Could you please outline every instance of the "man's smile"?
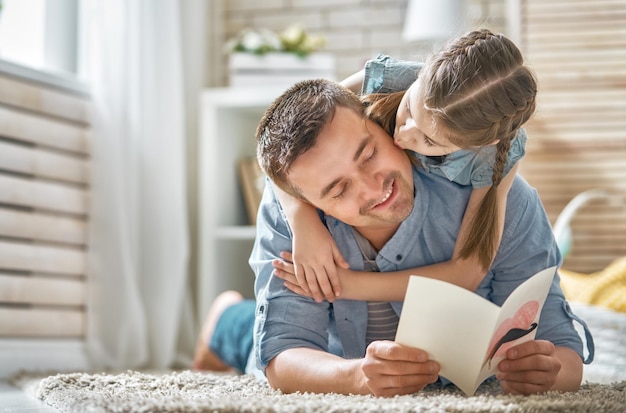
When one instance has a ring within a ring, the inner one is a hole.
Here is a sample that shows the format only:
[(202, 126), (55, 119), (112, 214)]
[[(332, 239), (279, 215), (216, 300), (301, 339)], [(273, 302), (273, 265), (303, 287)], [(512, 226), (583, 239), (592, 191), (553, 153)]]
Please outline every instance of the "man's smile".
[(393, 180), (389, 186), (389, 188), (380, 201), (379, 201), (372, 206), (371, 209), (377, 208), (385, 205), (389, 200), (394, 192), (395, 185)]

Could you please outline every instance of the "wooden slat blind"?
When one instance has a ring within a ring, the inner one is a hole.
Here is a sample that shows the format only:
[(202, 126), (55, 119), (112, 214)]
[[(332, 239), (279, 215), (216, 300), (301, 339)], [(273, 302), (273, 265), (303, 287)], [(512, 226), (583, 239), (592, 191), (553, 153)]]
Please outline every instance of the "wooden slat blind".
[(42, 338), (83, 337), (85, 330), (85, 273), (86, 235), (89, 194), (89, 124), (90, 106), (88, 98), (56, 90), (6, 76), (0, 75), (0, 337), (35, 337)]
[(552, 222), (571, 199), (585, 190), (596, 188), (604, 189), (614, 195), (609, 201), (596, 200), (582, 207), (571, 222), (574, 238), (572, 251), (564, 263), (564, 268), (585, 273), (601, 270), (617, 257), (626, 256), (626, 0), (521, 0), (521, 42), (527, 62), (536, 72), (539, 82), (537, 115), (526, 126), (529, 135), (527, 155), (521, 164), (520, 171), (531, 184), (537, 188)]
[(89, 124), (91, 117), (91, 106), (85, 103), (85, 96), (79, 96), (67, 93), (59, 93), (58, 91), (25, 82), (17, 81), (13, 78), (5, 76), (0, 76), (0, 103), (15, 107), (21, 108), (36, 113), (44, 114), (84, 124)]

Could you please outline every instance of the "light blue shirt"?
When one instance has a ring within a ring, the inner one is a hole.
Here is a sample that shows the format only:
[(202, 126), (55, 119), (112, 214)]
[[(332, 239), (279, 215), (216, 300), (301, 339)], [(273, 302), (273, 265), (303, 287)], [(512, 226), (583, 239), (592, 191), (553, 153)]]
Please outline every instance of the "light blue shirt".
[[(496, 145), (489, 145), (476, 150), (461, 149), (444, 157), (443, 161), (417, 153), (411, 152), (421, 163), (427, 171), (437, 174), (461, 185), (470, 185), (474, 188), (479, 188), (491, 185), (496, 152)], [(362, 87), (362, 94), (379, 93), (390, 93), (408, 89), (416, 80), (423, 63), (396, 59), (380, 53), (377, 57), (366, 62), (364, 72), (364, 79)], [(525, 131), (520, 127), (511, 143), (504, 169), (505, 176), (525, 154), (525, 148), (527, 136)]]
[[(280, 205), (268, 183), (263, 196), (257, 219), (257, 234), (249, 263), (256, 275), (255, 287), (257, 311), (254, 334), (254, 354), (259, 369), (264, 370), (270, 360), (287, 349), (305, 347), (328, 352), (346, 358), (364, 357), (366, 344), (367, 306), (366, 301), (338, 300), (332, 304), (325, 301), (319, 303), (291, 292), (283, 284), (283, 280), (272, 276), (272, 260), (279, 257), (280, 251), (292, 251), (292, 234)], [(394, 235), (379, 252), (376, 261), (381, 272), (401, 270), (446, 261), (451, 257), (472, 187), (462, 187), (437, 175), (414, 169), (415, 204), (411, 213)], [(478, 288), (476, 293), (500, 306), (513, 290), (529, 277), (543, 269), (560, 264), (562, 260), (553, 236), (550, 224), (537, 193), (518, 175), (509, 194), (503, 235), (500, 247), (491, 269)], [(558, 346), (569, 347), (583, 357), (582, 341), (573, 325), (574, 318), (565, 299), (556, 275), (543, 308), (536, 338), (549, 340)], [(351, 227), (329, 216), (322, 216), (342, 253), (354, 270), (363, 270), (363, 259)], [(403, 304), (396, 302), (391, 304), (399, 315)], [(589, 346), (590, 360), (593, 356), (593, 349)]]
[[(449, 180), (457, 183), (461, 185), (469, 185), (473, 188), (480, 188), (492, 185), (493, 167), (496, 157), (497, 145), (488, 145), (475, 150), (470, 150), (462, 149), (446, 155), (443, 161), (417, 153), (411, 152), (419, 160), (426, 171), (437, 174)], [(527, 136), (525, 130), (520, 127), (511, 143), (504, 169), (504, 177), (508, 174), (514, 166), (525, 154), (525, 147)]]

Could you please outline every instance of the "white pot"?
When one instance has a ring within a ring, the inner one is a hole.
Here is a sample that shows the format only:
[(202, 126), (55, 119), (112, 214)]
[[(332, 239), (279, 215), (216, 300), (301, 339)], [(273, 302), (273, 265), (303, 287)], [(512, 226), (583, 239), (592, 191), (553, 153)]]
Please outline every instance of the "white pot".
[(335, 80), (335, 60), (333, 55), (328, 53), (315, 53), (302, 57), (289, 53), (274, 52), (261, 55), (257, 55), (250, 53), (234, 53), (230, 55), (229, 64), (229, 82), (231, 86), (281, 85), (288, 86), (300, 80), (316, 78), (323, 78)]

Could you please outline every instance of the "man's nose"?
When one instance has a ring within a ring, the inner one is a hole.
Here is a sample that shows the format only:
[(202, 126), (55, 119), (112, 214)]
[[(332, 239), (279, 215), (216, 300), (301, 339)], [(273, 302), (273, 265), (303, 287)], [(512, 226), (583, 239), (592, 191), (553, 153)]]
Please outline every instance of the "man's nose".
[(377, 173), (370, 173), (372, 172), (363, 174), (360, 180), (362, 188), (362, 195), (365, 200), (377, 199), (380, 197), (383, 190), (384, 178), (381, 174)]

